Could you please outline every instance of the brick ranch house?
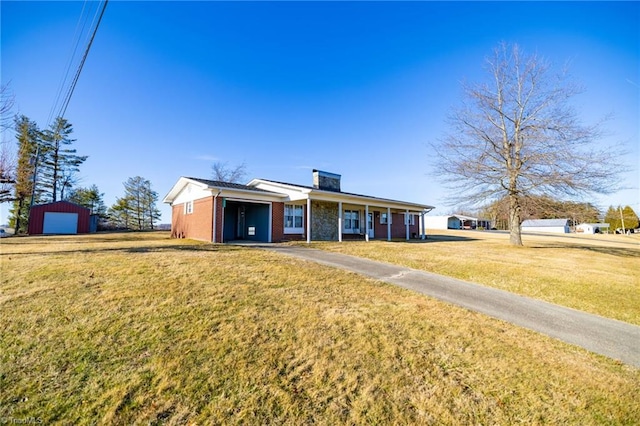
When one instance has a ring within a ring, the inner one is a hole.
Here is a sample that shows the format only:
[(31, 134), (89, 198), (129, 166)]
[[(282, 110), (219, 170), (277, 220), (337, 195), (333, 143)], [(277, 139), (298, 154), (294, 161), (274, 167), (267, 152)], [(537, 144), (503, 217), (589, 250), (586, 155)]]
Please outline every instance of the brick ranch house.
[(173, 238), (187, 238), (219, 243), (237, 240), (246, 240), (264, 242), (279, 242), (295, 240), (318, 241), (342, 241), (346, 239), (360, 239), (425, 238), (424, 230), (420, 231), (421, 217), (435, 207), (426, 205), (343, 192), (340, 188), (340, 175), (313, 169), (313, 186), (306, 186), (255, 178), (246, 185), (186, 177), (181, 177), (162, 201), (172, 206), (171, 234)]

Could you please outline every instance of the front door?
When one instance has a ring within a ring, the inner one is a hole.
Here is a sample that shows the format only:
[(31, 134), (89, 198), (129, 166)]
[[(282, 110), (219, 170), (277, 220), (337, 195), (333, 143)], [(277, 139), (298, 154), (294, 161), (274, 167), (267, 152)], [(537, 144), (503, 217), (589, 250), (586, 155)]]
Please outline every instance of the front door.
[(368, 234), (369, 238), (374, 238), (374, 230), (373, 213), (368, 213), (367, 222)]
[(238, 207), (238, 212), (237, 233), (237, 239), (245, 239), (245, 206), (242, 205)]

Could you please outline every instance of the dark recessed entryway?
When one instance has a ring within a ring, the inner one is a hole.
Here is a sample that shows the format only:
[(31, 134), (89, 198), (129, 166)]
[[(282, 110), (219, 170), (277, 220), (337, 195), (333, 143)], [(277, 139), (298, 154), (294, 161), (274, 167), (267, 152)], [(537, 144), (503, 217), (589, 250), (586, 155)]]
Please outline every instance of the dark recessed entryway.
[(224, 209), (224, 242), (239, 240), (243, 240), (264, 242), (268, 242), (270, 230), (269, 223), (270, 212), (269, 211), (269, 204), (253, 203), (225, 200)]

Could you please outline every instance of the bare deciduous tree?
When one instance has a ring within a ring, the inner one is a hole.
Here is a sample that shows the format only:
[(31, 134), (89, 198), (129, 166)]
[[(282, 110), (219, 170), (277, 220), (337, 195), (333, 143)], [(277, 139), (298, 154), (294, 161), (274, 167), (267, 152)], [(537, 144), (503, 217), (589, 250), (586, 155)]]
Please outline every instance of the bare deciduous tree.
[(438, 155), (437, 174), (454, 192), (453, 202), (475, 205), (504, 197), (509, 201), (510, 242), (514, 245), (522, 245), (520, 226), (522, 221), (521, 209), (523, 200), (529, 195), (546, 195), (580, 197), (592, 193), (604, 193), (612, 189), (618, 181), (620, 169), (613, 160), (614, 150), (597, 148), (596, 143), (600, 136), (600, 125), (588, 126), (581, 124), (569, 100), (581, 90), (569, 81), (565, 72), (554, 76), (547, 61), (534, 55), (525, 55), (518, 46), (501, 43), (486, 63), (486, 68), (490, 76), (489, 82), (475, 85), (464, 85), (464, 100), (462, 106), (454, 111), (449, 118), (451, 129), (440, 145), (434, 147)]
[(228, 162), (223, 162), (217, 161), (212, 166), (212, 175), (213, 179), (217, 181), (237, 183), (241, 182), (246, 177), (247, 173), (247, 168), (245, 162), (237, 166), (233, 167), (229, 166)]
[(12, 118), (11, 111), (14, 105), (15, 101), (15, 97), (10, 89), (8, 84), (3, 84), (5, 85), (0, 86), (0, 130), (4, 131), (12, 126)]
[(13, 186), (15, 182), (17, 163), (17, 158), (14, 151), (10, 147), (9, 142), (4, 139), (5, 131), (11, 127), (12, 123), (11, 111), (14, 105), (15, 98), (13, 94), (10, 90), (8, 84), (0, 86), (0, 134), (3, 138), (0, 141), (0, 202), (11, 201), (12, 199)]

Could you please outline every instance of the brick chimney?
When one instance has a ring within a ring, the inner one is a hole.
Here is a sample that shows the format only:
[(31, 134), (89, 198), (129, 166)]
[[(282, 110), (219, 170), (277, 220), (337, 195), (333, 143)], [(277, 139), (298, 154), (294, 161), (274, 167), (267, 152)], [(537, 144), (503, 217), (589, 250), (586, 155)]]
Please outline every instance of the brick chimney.
[(340, 185), (341, 175), (313, 169), (313, 188), (328, 191), (341, 192)]

